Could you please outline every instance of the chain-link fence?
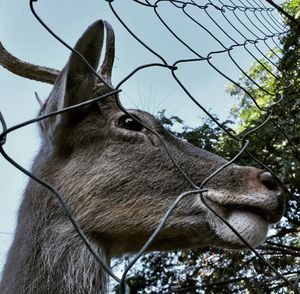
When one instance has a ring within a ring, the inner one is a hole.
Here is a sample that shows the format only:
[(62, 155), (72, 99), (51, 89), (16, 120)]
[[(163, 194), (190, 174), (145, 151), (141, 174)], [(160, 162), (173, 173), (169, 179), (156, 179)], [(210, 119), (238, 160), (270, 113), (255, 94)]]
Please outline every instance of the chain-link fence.
[[(136, 34), (134, 29), (129, 27), (122, 17), (122, 11), (117, 11), (114, 5), (115, 0), (106, 2), (115, 16), (128, 32), (149, 52), (157, 59), (157, 63), (142, 64), (136, 68), (113, 87), (90, 66), (81, 54), (69, 46), (50, 29), (36, 13), (33, 0), (30, 0), (30, 7), (33, 14), (38, 20), (53, 36), (74, 53), (81, 57), (95, 75), (108, 89), (105, 94), (85, 102), (40, 116), (39, 117), (11, 127), (6, 126), (4, 115), (0, 116), (3, 129), (0, 139), (2, 156), (25, 174), (51, 191), (59, 202), (62, 208), (80, 237), (94, 257), (111, 277), (119, 284), (122, 292), (130, 293), (130, 288), (126, 283), (128, 272), (151, 245), (154, 239), (158, 236), (176, 207), (185, 196), (192, 194), (198, 194), (203, 204), (229, 227), (247, 247), (281, 279), (285, 282), (288, 287), (298, 293), (297, 286), (299, 278), (289, 279), (283, 274), (261, 254), (218, 212), (208, 203), (203, 193), (207, 191), (206, 184), (219, 173), (230, 166), (242, 156), (246, 155), (250, 157), (264, 169), (272, 173), (292, 200), (299, 203), (298, 197), (291, 192), (274, 172), (251, 153), (248, 148), (252, 135), (260, 136), (260, 131), (269, 123), (273, 124), (281, 135), (285, 137), (287, 143), (297, 155), (298, 149), (284, 128), (274, 118), (274, 110), (283, 103), (287, 91), (293, 91), (294, 83), (300, 74), (296, 72), (284, 77), (279, 75), (280, 71), (278, 65), (282, 59), (280, 41), (288, 33), (289, 27), (279, 20), (275, 10), (278, 9), (299, 26), (296, 20), (283, 10), (273, 5), (272, 1), (268, 1), (271, 5), (266, 4), (262, 1), (173, 1), (166, 0), (150, 1), (133, 1), (149, 13), (155, 14), (163, 29), (167, 31), (191, 54), (190, 58), (179, 59), (172, 63), (168, 63), (168, 57), (162, 55), (150, 44), (140, 36)], [(73, 216), (62, 195), (51, 185), (25, 169), (12, 159), (4, 150), (5, 144), (9, 134), (14, 131), (23, 127), (72, 110), (78, 109), (105, 99), (110, 96), (115, 96), (119, 109), (140, 124), (157, 138), (172, 162), (189, 184), (191, 189), (179, 195), (162, 218), (156, 229), (146, 242), (126, 267), (120, 279), (106, 262), (97, 252)], [(122, 86), (128, 82), (135, 74), (148, 68), (167, 70), (177, 84), (186, 95), (186, 99), (192, 100), (195, 106), (199, 108), (231, 139), (239, 143), (240, 148), (230, 160), (212, 173), (201, 183), (196, 183), (186, 174), (172, 154), (161, 135), (135, 116), (123, 106), (117, 96), (122, 93)], [(201, 104), (189, 89), (189, 85), (181, 79), (177, 69), (188, 63), (197, 63), (197, 66), (207, 65), (246, 95), (261, 113), (262, 119), (259, 124), (253, 126), (239, 135), (223, 124)], [(164, 11), (173, 10), (204, 34), (213, 40), (217, 46), (204, 55), (194, 48), (186, 38), (172, 28), (167, 19), (166, 14), (162, 12), (162, 6)], [(266, 88), (253, 78), (240, 64), (238, 59), (234, 55), (235, 49), (241, 49), (263, 68), (273, 78), (286, 86), (275, 91)], [(261, 104), (258, 99), (241, 84), (220, 68), (214, 62), (214, 58), (219, 55), (226, 56), (226, 60), (234, 65), (250, 83), (254, 84), (259, 91), (268, 97), (269, 104)], [(213, 29), (204, 25), (199, 16), (203, 14), (215, 25)], [(220, 18), (236, 33), (233, 37), (220, 23), (218, 18)], [(297, 120), (297, 116), (286, 109), (292, 119)], [(276, 71), (266, 65), (265, 61), (273, 65)], [(262, 51), (262, 47), (267, 48), (268, 54)], [(185, 291), (196, 291), (194, 287)]]

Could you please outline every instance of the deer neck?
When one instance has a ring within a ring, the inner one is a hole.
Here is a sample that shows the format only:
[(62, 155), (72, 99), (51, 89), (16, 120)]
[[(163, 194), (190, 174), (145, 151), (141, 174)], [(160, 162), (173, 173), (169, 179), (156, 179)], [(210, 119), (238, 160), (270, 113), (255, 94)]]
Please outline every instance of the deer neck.
[[(3, 273), (0, 289), (0, 293), (10, 294), (15, 293), (24, 294), (32, 293), (71, 294), (76, 293), (80, 294), (107, 293), (108, 278), (106, 274), (68, 222), (64, 217), (58, 218), (54, 216), (51, 207), (37, 208), (31, 200), (36, 198), (25, 194), (24, 199), (19, 211), (18, 222), (16, 230), (15, 238), (11, 247)], [(104, 247), (98, 244), (93, 247), (105, 261), (109, 263)]]

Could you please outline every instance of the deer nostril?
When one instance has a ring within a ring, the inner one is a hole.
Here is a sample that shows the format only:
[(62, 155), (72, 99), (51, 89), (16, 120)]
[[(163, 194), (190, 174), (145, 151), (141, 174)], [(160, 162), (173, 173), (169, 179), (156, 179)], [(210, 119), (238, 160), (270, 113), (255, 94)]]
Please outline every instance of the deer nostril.
[(274, 191), (279, 189), (279, 186), (274, 176), (269, 172), (263, 172), (259, 174), (259, 178), (261, 182), (264, 186), (270, 190)]

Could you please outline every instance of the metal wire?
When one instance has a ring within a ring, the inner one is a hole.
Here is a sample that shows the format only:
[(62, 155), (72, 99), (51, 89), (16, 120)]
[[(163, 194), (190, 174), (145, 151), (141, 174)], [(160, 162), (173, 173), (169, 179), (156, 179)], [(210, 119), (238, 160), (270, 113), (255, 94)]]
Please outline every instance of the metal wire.
[[(106, 0), (112, 12), (119, 21), (129, 33), (136, 40), (160, 62), (142, 65), (136, 68), (119, 82), (115, 90), (110, 87), (97, 73), (82, 55), (66, 43), (51, 30), (36, 13), (33, 3), (39, 0), (29, 0), (30, 9), (41, 25), (55, 38), (62, 44), (74, 53), (78, 55), (100, 81), (108, 87), (108, 93), (82, 103), (53, 112), (8, 128), (0, 111), (0, 120), (3, 130), (0, 136), (0, 152), (5, 159), (25, 174), (51, 191), (58, 201), (76, 231), (91, 253), (110, 277), (119, 283), (122, 293), (131, 293), (126, 280), (129, 271), (146, 251), (163, 228), (169, 217), (183, 198), (191, 194), (199, 194), (200, 199), (207, 208), (227, 225), (252, 252), (296, 293), (298, 292), (299, 275), (294, 284), (280, 272), (254, 248), (218, 213), (207, 203), (203, 193), (209, 190), (204, 188), (210, 180), (240, 158), (242, 154), (247, 154), (262, 167), (272, 173), (293, 199), (300, 203), (299, 198), (293, 195), (290, 191), (271, 169), (265, 165), (247, 150), (250, 143), (249, 136), (259, 131), (269, 122), (273, 123), (279, 131), (290, 144), (294, 153), (300, 153), (283, 128), (273, 120), (273, 108), (283, 100), (282, 90), (292, 89), (292, 82), (286, 82), (286, 87), (271, 93), (261, 85), (254, 80), (244, 71), (232, 54), (235, 48), (241, 47), (276, 79), (282, 81), (282, 77), (278, 76), (278, 69), (276, 64), (262, 52), (258, 45), (262, 42), (277, 59), (281, 58), (267, 42), (272, 41), (278, 49), (279, 46), (274, 39), (286, 35), (286, 28), (273, 15), (274, 9), (266, 6), (260, 1), (261, 5), (254, 1), (255, 5), (247, 0), (247, 5), (241, 1), (239, 6), (230, 1), (232, 5), (226, 4), (219, 0), (219, 5), (209, 1), (204, 5), (198, 5), (196, 1), (158, 0), (154, 2), (133, 0), (137, 5), (142, 5), (147, 9), (151, 9), (163, 26), (169, 31), (172, 36), (193, 54), (196, 58), (176, 60), (173, 64), (168, 64), (165, 58), (154, 50), (139, 37), (129, 27), (116, 10), (113, 4), (114, 0)], [(7, 134), (25, 126), (65, 112), (97, 102), (111, 95), (115, 95), (117, 103), (120, 109), (133, 119), (137, 121), (158, 138), (164, 150), (178, 171), (190, 185), (192, 191), (186, 191), (179, 195), (165, 213), (154, 231), (130, 263), (126, 267), (121, 278), (118, 278), (93, 248), (89, 240), (73, 217), (72, 212), (65, 202), (63, 196), (52, 186), (23, 168), (8, 155), (3, 148), (7, 140)], [(129, 80), (134, 74), (148, 67), (159, 67), (167, 70), (177, 83), (194, 103), (199, 108), (215, 123), (234, 140), (238, 141), (242, 146), (238, 153), (232, 159), (212, 173), (198, 186), (194, 183), (177, 162), (160, 135), (125, 109), (119, 99), (118, 94), (122, 91), (121, 86)], [(241, 138), (230, 131), (223, 125), (207, 110), (202, 106), (176, 74), (176, 72), (182, 63), (190, 62), (205, 62), (218, 73), (243, 91), (251, 99), (253, 103), (266, 117), (260, 124), (244, 133)], [(161, 3), (166, 3), (182, 11), (183, 15), (208, 34), (223, 47), (223, 50), (211, 51), (205, 56), (201, 55), (179, 36), (164, 19), (159, 10)], [(262, 107), (252, 95), (241, 85), (216, 66), (213, 62), (214, 55), (227, 53), (234, 65), (254, 84), (262, 91), (274, 98), (273, 103), (266, 107)], [(216, 25), (219, 29), (220, 33), (230, 39), (234, 44), (227, 47), (206, 27), (197, 20), (188, 12), (187, 7), (203, 11)], [(224, 19), (244, 40), (243, 42), (237, 41), (220, 26), (208, 10), (213, 9), (221, 15)], [(256, 50), (261, 56), (274, 65), (276, 73), (269, 69), (246, 47), (250, 45), (252, 50)], [(232, 21), (233, 19), (242, 25), (241, 26), (253, 36), (249, 39)], [(254, 28), (247, 27), (238, 14), (242, 12)], [(260, 23), (256, 25), (250, 14)], [(275, 6), (282, 14), (282, 9)], [(274, 6), (270, 1), (266, 1)]]

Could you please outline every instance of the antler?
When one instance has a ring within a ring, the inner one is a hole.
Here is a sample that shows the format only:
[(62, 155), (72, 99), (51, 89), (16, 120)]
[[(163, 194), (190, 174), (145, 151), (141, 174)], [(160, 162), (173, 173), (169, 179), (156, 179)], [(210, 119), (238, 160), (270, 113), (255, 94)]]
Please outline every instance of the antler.
[(104, 21), (104, 25), (106, 30), (106, 41), (105, 56), (103, 62), (100, 67), (98, 74), (110, 85), (112, 85), (111, 81), (112, 71), (114, 61), (115, 51), (115, 37), (113, 29), (110, 24), (106, 21)]
[(4, 47), (0, 41), (0, 64), (5, 68), (15, 74), (26, 78), (35, 80), (51, 84), (54, 84), (55, 81), (60, 72), (58, 70), (42, 66), (40, 66), (25, 62), (17, 58), (8, 52)]
[[(35, 65), (21, 60), (9, 53), (2, 44), (0, 41), (0, 65), (1, 65), (8, 70), (13, 73), (20, 76), (42, 82), (53, 84), (60, 73), (60, 71), (55, 69), (43, 66)], [(115, 39), (114, 32), (111, 26), (108, 22), (104, 21), (104, 23), (106, 30), (106, 43), (105, 56), (102, 64), (98, 72), (99, 75), (110, 85), (112, 85), (111, 81), (112, 69), (114, 60), (115, 48)]]

